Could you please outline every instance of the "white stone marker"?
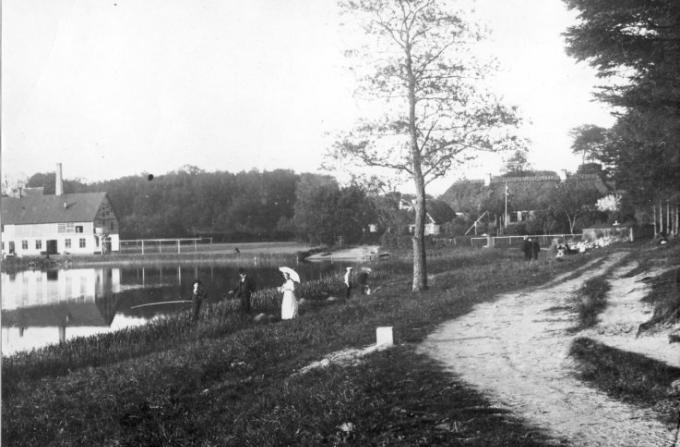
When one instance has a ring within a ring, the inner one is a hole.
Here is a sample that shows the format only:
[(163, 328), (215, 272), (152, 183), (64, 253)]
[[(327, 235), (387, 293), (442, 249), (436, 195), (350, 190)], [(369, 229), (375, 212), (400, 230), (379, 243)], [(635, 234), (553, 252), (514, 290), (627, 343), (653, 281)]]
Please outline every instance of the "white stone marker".
[(389, 346), (393, 345), (393, 334), (391, 325), (390, 327), (377, 327), (376, 332), (376, 336), (377, 340), (376, 342), (376, 346)]

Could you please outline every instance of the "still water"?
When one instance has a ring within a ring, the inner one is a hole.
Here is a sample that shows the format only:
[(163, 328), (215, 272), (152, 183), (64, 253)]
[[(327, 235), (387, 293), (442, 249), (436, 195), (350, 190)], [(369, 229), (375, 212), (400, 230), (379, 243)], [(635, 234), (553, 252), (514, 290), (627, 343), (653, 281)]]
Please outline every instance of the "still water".
[[(197, 277), (205, 284), (210, 302), (223, 299), (226, 293), (238, 284), (237, 266), (185, 264), (150, 266), (83, 268), (43, 271), (24, 271), (11, 274), (1, 273), (2, 309), (2, 356), (54, 344), (80, 336), (87, 336), (145, 324), (153, 318), (190, 308), (190, 303), (180, 301), (191, 300), (191, 283)], [(343, 264), (303, 264), (293, 265), (303, 282), (343, 271)], [(258, 288), (274, 287), (282, 284), (282, 278), (276, 267), (260, 267), (248, 267), (248, 272), (255, 280)]]

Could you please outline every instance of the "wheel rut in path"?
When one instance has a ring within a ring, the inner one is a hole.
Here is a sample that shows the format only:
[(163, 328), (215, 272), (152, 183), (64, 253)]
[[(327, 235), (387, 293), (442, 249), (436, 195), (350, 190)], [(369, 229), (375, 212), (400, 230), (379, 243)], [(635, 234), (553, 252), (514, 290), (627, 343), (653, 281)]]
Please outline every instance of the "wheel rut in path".
[(442, 325), (421, 344), (420, 350), (445, 364), (447, 368), (484, 393), (494, 404), (507, 407), (514, 413), (558, 438), (565, 438), (577, 446), (625, 446), (648, 447), (673, 446), (674, 432), (657, 420), (651, 412), (610, 398), (600, 391), (588, 387), (576, 378), (575, 366), (568, 353), (573, 340), (581, 334), (567, 331), (577, 324), (572, 308), (574, 295), (586, 280), (602, 274), (622, 260), (626, 253), (613, 253), (599, 266), (580, 270), (579, 277), (564, 275), (539, 288), (532, 288), (499, 296), (496, 301), (478, 304), (470, 313)]

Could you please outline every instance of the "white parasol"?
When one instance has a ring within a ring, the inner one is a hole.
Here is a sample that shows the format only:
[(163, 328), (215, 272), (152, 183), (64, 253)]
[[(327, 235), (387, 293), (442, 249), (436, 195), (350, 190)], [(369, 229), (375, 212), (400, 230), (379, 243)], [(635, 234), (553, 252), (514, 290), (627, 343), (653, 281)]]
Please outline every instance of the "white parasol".
[(290, 268), (285, 266), (282, 266), (278, 269), (283, 273), (288, 273), (291, 279), (295, 282), (300, 283), (300, 278), (297, 272), (294, 270)]

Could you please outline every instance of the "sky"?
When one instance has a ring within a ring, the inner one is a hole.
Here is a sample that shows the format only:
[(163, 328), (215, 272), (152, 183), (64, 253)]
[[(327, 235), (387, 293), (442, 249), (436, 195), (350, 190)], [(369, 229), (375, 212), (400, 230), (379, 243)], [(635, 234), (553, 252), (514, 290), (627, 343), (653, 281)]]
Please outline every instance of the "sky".
[[(361, 105), (353, 96), (355, 83), (343, 54), (353, 40), (344, 33), (334, 0), (5, 0), (2, 4), (2, 131), (1, 176), (11, 180), (53, 170), (62, 162), (64, 178), (91, 182), (147, 172), (159, 175), (189, 164), (210, 171), (291, 169), (297, 172), (319, 172), (324, 156), (338, 132), (349, 128), (361, 114)], [(482, 49), (497, 58), (500, 66), (492, 84), (508, 103), (517, 105), (525, 120), (520, 132), (532, 142), (528, 160), (535, 169), (575, 170), (579, 158), (571, 154), (569, 130), (581, 124), (611, 125), (613, 121), (606, 107), (592, 101), (593, 86), (599, 84), (592, 69), (566, 56), (561, 34), (575, 19), (560, 0), (477, 0), (477, 15), (492, 33)], [(465, 166), (430, 187), (430, 193), (440, 194), (457, 178), (479, 178), (502, 168), (502, 157), (495, 155)]]

